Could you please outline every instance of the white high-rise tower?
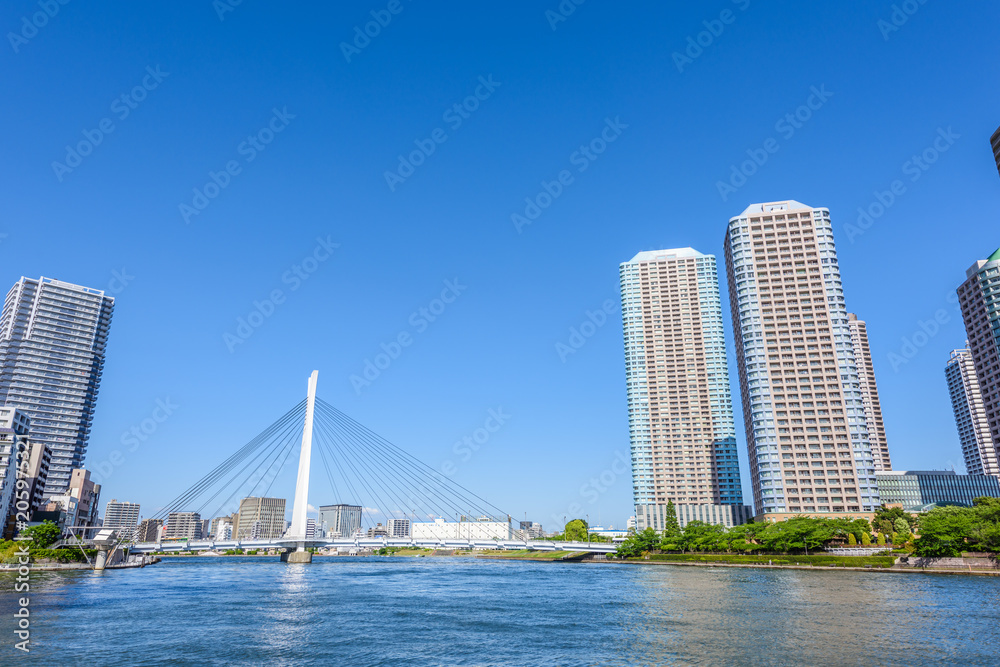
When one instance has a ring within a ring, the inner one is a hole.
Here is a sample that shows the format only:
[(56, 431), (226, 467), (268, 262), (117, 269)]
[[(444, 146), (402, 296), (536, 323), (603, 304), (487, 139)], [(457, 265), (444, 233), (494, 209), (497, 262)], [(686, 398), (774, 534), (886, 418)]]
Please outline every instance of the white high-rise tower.
[(690, 248), (642, 252), (620, 267), (634, 495), (639, 529), (662, 528), (666, 503), (673, 501), (681, 524), (695, 518), (712, 523), (732, 525), (746, 520), (740, 479), (716, 259)]
[(872, 512), (880, 506), (863, 392), (851, 334), (829, 211), (792, 201), (755, 204), (730, 220), (725, 243), (729, 287), (756, 513), (761, 514), (831, 514)]
[(0, 319), (0, 404), (14, 405), (28, 414), (31, 421), (31, 440), (47, 443), (51, 451), (51, 461), (44, 493), (45, 497), (63, 494), (69, 489), (71, 469), (83, 467), (104, 364), (106, 344), (115, 301), (102, 291), (42, 277), (38, 279), (21, 278), (7, 294)]

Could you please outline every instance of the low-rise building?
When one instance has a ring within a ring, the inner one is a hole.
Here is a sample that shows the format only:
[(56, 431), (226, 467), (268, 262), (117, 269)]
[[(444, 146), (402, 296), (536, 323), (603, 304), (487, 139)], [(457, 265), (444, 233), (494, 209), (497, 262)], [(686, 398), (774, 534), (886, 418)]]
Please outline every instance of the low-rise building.
[[(15, 492), (19, 468), (27, 452), (30, 427), (30, 419), (26, 413), (10, 405), (0, 406), (0, 531), (5, 539), (13, 537), (16, 525), (16, 496)], [(30, 503), (26, 502), (25, 516), (30, 508)]]
[(165, 539), (190, 539), (197, 540), (202, 538), (201, 530), (202, 528), (202, 521), (199, 513), (195, 512), (170, 512), (168, 516), (165, 535)]
[(286, 500), (281, 498), (247, 497), (241, 501), (237, 519), (234, 525), (234, 535), (239, 539), (269, 539), (283, 537), (285, 530), (285, 512)]
[(102, 486), (91, 481), (89, 471), (85, 469), (73, 469), (71, 473), (68, 494), (76, 500), (77, 507), (73, 527), (94, 527), (99, 526), (99, 509), (98, 505)]
[(138, 526), (140, 514), (140, 505), (137, 503), (126, 502), (124, 501), (120, 502), (116, 499), (112, 499), (107, 503), (102, 527), (109, 528), (133, 527)]
[(464, 517), (458, 522), (448, 522), (442, 518), (438, 518), (431, 522), (415, 522), (411, 524), (411, 533), (413, 540), (508, 540), (512, 538), (511, 524), (505, 520), (499, 520), (489, 517), (480, 517), (476, 519), (470, 519)]
[(51, 449), (48, 444), (40, 440), (33, 440), (29, 439), (28, 461), (26, 469), (22, 466), (27, 487), (30, 506), (29, 510), (31, 517), (42, 506), (48, 474), (49, 467), (52, 457)]
[(876, 474), (881, 501), (886, 505), (899, 504), (906, 510), (917, 511), (929, 505), (944, 504), (971, 506), (975, 497), (989, 497), (1000, 498), (1000, 479), (990, 475), (960, 475), (952, 471), (885, 471)]
[(411, 521), (408, 519), (390, 519), (387, 521), (386, 530), (387, 536), (391, 538), (409, 538), (411, 535)]
[(340, 538), (352, 538), (361, 529), (362, 517), (362, 507), (357, 505), (344, 504), (320, 505), (319, 510), (318, 526), (324, 537), (335, 539)]
[(162, 533), (163, 523), (162, 519), (145, 519), (140, 522), (137, 530), (135, 540), (137, 542), (148, 542), (150, 543), (159, 541)]
[[(750, 506), (738, 505), (702, 505), (674, 504), (677, 522), (681, 528), (693, 521), (701, 521), (705, 523), (731, 527), (749, 522), (754, 518), (753, 510)], [(666, 510), (669, 505), (658, 504), (636, 505), (636, 530), (641, 532), (648, 527), (661, 532), (665, 528)]]
[(218, 541), (228, 541), (233, 539), (233, 526), (232, 522), (224, 518), (221, 520), (213, 520), (214, 530), (211, 534), (214, 539)]

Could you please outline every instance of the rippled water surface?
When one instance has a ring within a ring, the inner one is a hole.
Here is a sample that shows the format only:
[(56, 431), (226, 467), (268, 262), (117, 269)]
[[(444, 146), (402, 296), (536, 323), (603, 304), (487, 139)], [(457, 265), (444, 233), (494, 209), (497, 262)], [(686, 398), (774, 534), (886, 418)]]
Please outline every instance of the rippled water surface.
[(274, 559), (240, 558), (170, 559), (142, 570), (33, 574), (31, 601), (32, 653), (26, 657), (13, 649), (13, 577), (0, 574), (0, 664), (88, 665), (664, 665), (853, 665), (1000, 664), (1000, 578), (962, 576), (595, 564), (504, 562), (458, 558), (394, 558), (320, 558), (310, 565), (286, 565)]

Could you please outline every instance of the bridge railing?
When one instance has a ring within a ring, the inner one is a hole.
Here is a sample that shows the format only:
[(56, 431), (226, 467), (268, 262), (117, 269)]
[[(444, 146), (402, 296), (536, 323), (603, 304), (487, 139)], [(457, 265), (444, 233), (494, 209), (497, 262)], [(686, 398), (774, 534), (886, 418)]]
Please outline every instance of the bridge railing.
[[(460, 549), (493, 550), (582, 551), (596, 553), (613, 553), (616, 549), (616, 545), (604, 543), (503, 540), (417, 540), (406, 538), (356, 538), (358, 539), (312, 540), (307, 543), (309, 547), (327, 549), (376, 549), (389, 547), (406, 548)], [(213, 540), (166, 543), (138, 543), (131, 545), (131, 552), (146, 553), (157, 551), (173, 552), (214, 550), (291, 548), (296, 543), (280, 539), (262, 540), (218, 541)]]

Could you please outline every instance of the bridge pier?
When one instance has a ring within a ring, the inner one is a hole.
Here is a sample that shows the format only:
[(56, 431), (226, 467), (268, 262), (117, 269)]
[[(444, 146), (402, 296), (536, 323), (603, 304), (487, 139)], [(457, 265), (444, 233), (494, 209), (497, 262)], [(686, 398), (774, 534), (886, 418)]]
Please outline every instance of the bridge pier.
[(98, 551), (95, 557), (94, 568), (95, 571), (103, 571), (105, 569), (110, 551), (109, 547), (101, 546)]
[(290, 551), (286, 551), (282, 553), (280, 558), (281, 562), (292, 563), (290, 564), (299, 563), (306, 564), (312, 562), (312, 552), (302, 549), (304, 550), (296, 550)]

